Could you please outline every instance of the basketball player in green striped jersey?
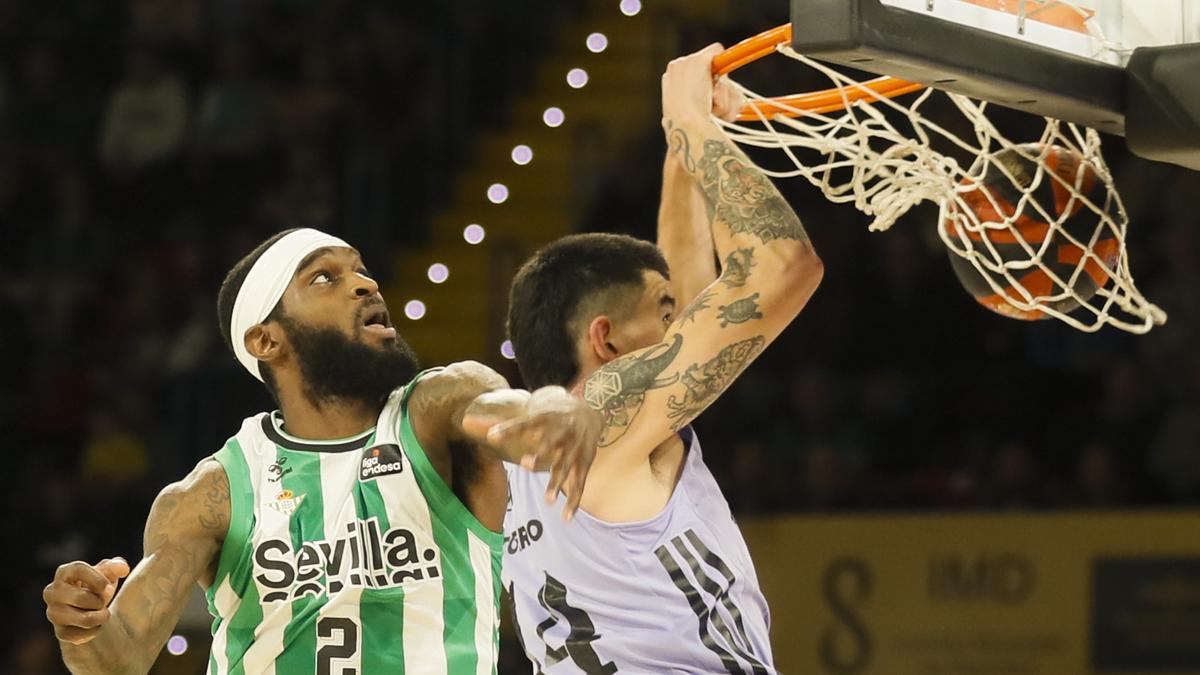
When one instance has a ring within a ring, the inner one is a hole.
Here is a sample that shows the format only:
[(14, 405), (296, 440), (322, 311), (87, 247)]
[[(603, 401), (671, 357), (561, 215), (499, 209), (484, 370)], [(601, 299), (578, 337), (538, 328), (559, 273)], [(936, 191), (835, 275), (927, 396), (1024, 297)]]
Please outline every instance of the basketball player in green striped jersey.
[(549, 387), (530, 393), (509, 389), (503, 377), (479, 363), (464, 362), (418, 374), (415, 356), (390, 324), (385, 303), (357, 251), (338, 239), (309, 228), (276, 234), (237, 264), (225, 280), (217, 302), (221, 329), (241, 364), (268, 387), (280, 409), (248, 418), (225, 446), (157, 497), (146, 522), (143, 559), (132, 572), (123, 558), (63, 564), (43, 594), (67, 665), (73, 673), (146, 673), (173, 629), (194, 583), (204, 587), (214, 622), (208, 673), (257, 675), (494, 674), (498, 641), (499, 569), (508, 484), (502, 460), (552, 472), (547, 499), (568, 494), (567, 518), (577, 505), (601, 430), (600, 417), (563, 389)]

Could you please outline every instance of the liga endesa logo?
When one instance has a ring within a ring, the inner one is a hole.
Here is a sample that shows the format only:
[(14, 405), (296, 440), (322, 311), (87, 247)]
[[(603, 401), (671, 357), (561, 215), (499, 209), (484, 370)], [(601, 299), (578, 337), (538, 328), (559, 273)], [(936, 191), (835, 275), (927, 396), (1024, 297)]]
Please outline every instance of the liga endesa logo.
[(360, 474), (360, 480), (371, 480), (384, 476), (399, 473), (404, 470), (403, 454), (399, 446), (395, 444), (388, 444), (367, 448), (363, 452)]

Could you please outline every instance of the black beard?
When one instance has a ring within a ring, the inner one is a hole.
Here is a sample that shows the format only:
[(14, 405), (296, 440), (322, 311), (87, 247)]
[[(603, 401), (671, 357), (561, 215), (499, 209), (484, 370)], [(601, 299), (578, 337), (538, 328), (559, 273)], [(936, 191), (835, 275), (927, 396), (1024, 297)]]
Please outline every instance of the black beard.
[(323, 403), (337, 400), (381, 405), (395, 389), (408, 383), (419, 371), (419, 363), (411, 347), (398, 336), (393, 343), (386, 343), (381, 347), (374, 347), (351, 339), (335, 328), (315, 328), (301, 324), (287, 317), (280, 317), (279, 321), (283, 326), (295, 351), (308, 398), (319, 407)]

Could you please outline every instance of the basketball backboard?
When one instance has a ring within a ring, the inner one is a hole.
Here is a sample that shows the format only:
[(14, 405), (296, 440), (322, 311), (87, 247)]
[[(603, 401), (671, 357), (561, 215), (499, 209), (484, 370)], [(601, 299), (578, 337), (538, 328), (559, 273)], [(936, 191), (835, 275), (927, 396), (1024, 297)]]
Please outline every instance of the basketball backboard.
[(1089, 126), (1108, 133), (1126, 135), (1131, 149), (1139, 155), (1200, 170), (1200, 0), (1077, 0), (1069, 3), (1046, 0), (792, 0), (793, 48), (798, 52), (827, 62), (914, 81), (1033, 113)]
[(1089, 59), (1124, 66), (1135, 48), (1167, 46), (1200, 41), (1200, 4), (1192, 0), (1076, 0), (1070, 3), (1009, 0), (881, 0), (881, 4), (928, 16), (934, 19), (974, 28)]

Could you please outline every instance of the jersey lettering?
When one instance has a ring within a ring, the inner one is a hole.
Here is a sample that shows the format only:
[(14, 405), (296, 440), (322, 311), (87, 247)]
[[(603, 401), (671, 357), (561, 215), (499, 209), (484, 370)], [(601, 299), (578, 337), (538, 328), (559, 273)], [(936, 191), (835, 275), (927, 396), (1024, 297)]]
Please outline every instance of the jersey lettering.
[(436, 548), (426, 547), (421, 551), (413, 531), (405, 528), (393, 528), (381, 534), (377, 517), (348, 524), (344, 535), (334, 540), (317, 540), (304, 542), (299, 551), (293, 551), (290, 542), (280, 539), (268, 539), (258, 545), (254, 554), (256, 581), (271, 592), (263, 594), (262, 601), (267, 603), (293, 600), (303, 597), (319, 595), (323, 592), (337, 593), (347, 586), (374, 588), (392, 588), (414, 581), (441, 577), (439, 553)]

